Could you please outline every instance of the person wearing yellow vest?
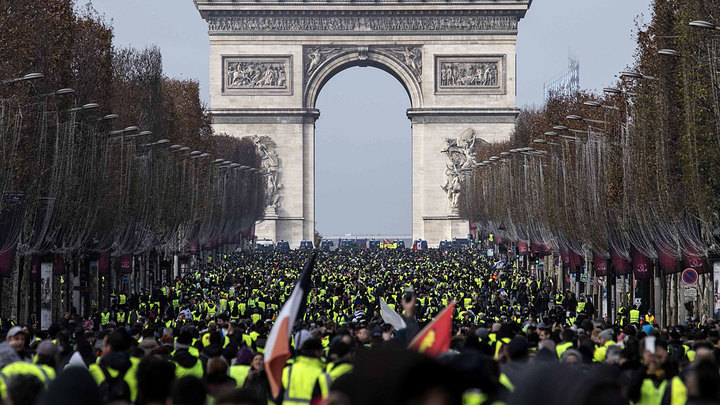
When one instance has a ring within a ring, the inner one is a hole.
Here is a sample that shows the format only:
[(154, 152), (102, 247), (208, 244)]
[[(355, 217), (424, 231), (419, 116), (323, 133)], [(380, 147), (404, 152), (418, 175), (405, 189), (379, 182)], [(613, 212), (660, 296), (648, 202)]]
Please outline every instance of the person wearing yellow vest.
[(283, 389), (281, 394), (283, 405), (305, 405), (319, 398), (326, 398), (329, 390), (329, 375), (324, 372), (323, 364), (321, 360), (322, 354), (322, 345), (319, 339), (310, 338), (302, 343), (300, 347), (299, 354), (295, 359), (294, 363), (285, 367), (283, 371), (282, 382)]
[(593, 361), (598, 362), (603, 362), (605, 359), (608, 347), (616, 344), (613, 340), (614, 334), (612, 329), (606, 329), (598, 334), (597, 342), (598, 346), (595, 350), (593, 357)]
[(230, 368), (229, 375), (235, 380), (237, 388), (242, 388), (252, 367), (251, 364), (256, 353), (248, 347), (244, 347), (238, 351), (234, 364)]
[(37, 378), (44, 383), (46, 388), (55, 376), (54, 370), (51, 376), (46, 369), (38, 365), (21, 361), (20, 361), (9, 364), (0, 370), (0, 398), (3, 402), (1, 403), (11, 403), (8, 401), (7, 391), (8, 381), (13, 377), (19, 375), (31, 375)]
[(649, 325), (653, 325), (653, 327), (656, 323), (656, 319), (653, 314), (653, 310), (649, 310), (645, 316), (644, 319), (644, 323)]
[(109, 378), (113, 379), (122, 377), (122, 381), (127, 385), (127, 392), (117, 392), (121, 396), (117, 398), (106, 398), (107, 402), (126, 400), (132, 402), (136, 400), (138, 391), (137, 386), (136, 372), (139, 359), (130, 357), (128, 353), (131, 345), (131, 336), (123, 329), (116, 329), (104, 338), (103, 345), (103, 355), (98, 360), (98, 362), (89, 366), (89, 370), (99, 387)]
[[(667, 342), (660, 338), (651, 337), (643, 339), (640, 346), (644, 348), (642, 356), (645, 372), (644, 378), (638, 380), (639, 387), (631, 387), (629, 391), (629, 399), (636, 405), (658, 405), (662, 404), (673, 405), (682, 405), (686, 403), (687, 399), (687, 388), (679, 377), (675, 375), (668, 374), (669, 368), (665, 367), (668, 357)], [(651, 344), (650, 340), (654, 340)]]
[(110, 320), (111, 315), (110, 311), (106, 308), (105, 309), (100, 315), (101, 321), (100, 323), (102, 328), (104, 328), (108, 326), (111, 320), (111, 318)]
[(639, 325), (640, 323), (640, 312), (635, 305), (629, 312), (629, 323)]
[(182, 377), (190, 375), (200, 379), (204, 376), (204, 372), (205, 368), (203, 363), (199, 357), (192, 354), (190, 352), (192, 341), (192, 332), (187, 328), (183, 328), (180, 332), (174, 346), (175, 349), (171, 357), (171, 361), (176, 365), (175, 374), (178, 379)]
[[(58, 349), (56, 345), (50, 340), (44, 340), (38, 346), (37, 353), (34, 359), (34, 364), (29, 362), (23, 361), (18, 357), (18, 360), (4, 367), (0, 371), (0, 401), (7, 399), (7, 384), (9, 379), (14, 376), (21, 374), (32, 375), (36, 377), (45, 384), (46, 388), (56, 375), (54, 367), (57, 363)], [(23, 336), (23, 332), (15, 332), (14, 336)]]
[(353, 366), (352, 362), (353, 356), (352, 346), (342, 340), (336, 340), (329, 346), (328, 355), (329, 362), (326, 368), (326, 372), (330, 378), (330, 381), (334, 381), (341, 376), (349, 373), (353, 370)]
[(211, 301), (206, 304), (207, 312), (207, 314), (211, 320), (214, 319), (217, 312), (217, 308), (213, 301)]
[(116, 319), (118, 324), (123, 325), (121, 324), (125, 324), (126, 320), (126, 314), (123, 310), (119, 310), (116, 314)]
[(556, 351), (559, 359), (561, 358), (563, 353), (570, 348), (574, 348), (575, 334), (573, 330), (569, 328), (567, 328), (562, 331), (563, 341), (556, 345)]

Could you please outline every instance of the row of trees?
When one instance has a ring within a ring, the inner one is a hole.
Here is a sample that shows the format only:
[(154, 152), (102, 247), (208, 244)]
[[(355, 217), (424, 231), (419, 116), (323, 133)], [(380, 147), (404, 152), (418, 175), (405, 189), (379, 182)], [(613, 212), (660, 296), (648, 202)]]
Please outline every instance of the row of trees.
[[(244, 232), (246, 237), (265, 208), (265, 178), (259, 168), (259, 158), (253, 140), (213, 134), (209, 119), (199, 97), (198, 82), (165, 78), (159, 49), (114, 49), (112, 28), (90, 7), (76, 11), (72, 0), (0, 0), (0, 142), (0, 275), (9, 275), (19, 264), (15, 256), (57, 255), (68, 262), (87, 252), (109, 252), (114, 256), (155, 251), (178, 253), (220, 243), (238, 243)], [(32, 71), (42, 75), (25, 76)]]
[[(478, 165), (466, 194), (465, 209), (468, 216), (486, 230), (511, 240), (535, 244), (535, 249), (560, 251), (566, 259), (575, 256), (592, 257), (596, 263), (611, 263), (616, 275), (628, 274), (633, 263), (636, 278), (651, 278), (653, 273), (638, 271), (637, 263), (656, 263), (665, 274), (675, 273), (686, 267), (693, 267), (701, 273), (710, 271), (706, 258), (720, 252), (717, 238), (720, 234), (720, 188), (720, 119), (717, 53), (720, 39), (715, 30), (703, 29), (689, 22), (720, 17), (720, 2), (716, 0), (654, 1), (651, 23), (638, 28), (638, 44), (633, 67), (601, 95), (584, 92), (569, 95), (555, 94), (540, 108), (521, 111), (512, 140), (505, 143), (479, 146)], [(581, 270), (580, 266), (572, 266), (571, 271)]]

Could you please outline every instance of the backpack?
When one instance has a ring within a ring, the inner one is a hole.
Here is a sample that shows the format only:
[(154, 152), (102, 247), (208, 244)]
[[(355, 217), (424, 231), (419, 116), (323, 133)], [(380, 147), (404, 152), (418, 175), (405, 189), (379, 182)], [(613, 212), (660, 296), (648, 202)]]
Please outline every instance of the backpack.
[(98, 364), (105, 378), (98, 388), (101, 400), (103, 404), (122, 400), (130, 402), (131, 398), (131, 394), (130, 387), (124, 379), (125, 374), (129, 370), (120, 370), (118, 375), (115, 377), (111, 377), (107, 369), (103, 364)]

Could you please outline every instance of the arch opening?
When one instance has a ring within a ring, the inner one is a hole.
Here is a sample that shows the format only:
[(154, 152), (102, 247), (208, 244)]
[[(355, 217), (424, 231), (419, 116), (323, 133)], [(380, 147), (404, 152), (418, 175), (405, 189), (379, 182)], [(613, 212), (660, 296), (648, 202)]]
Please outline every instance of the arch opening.
[(334, 56), (323, 62), (305, 78), (306, 83), (304, 95), (304, 105), (308, 108), (316, 108), (317, 99), (324, 86), (336, 75), (348, 69), (356, 67), (372, 67), (384, 71), (394, 77), (403, 87), (410, 101), (410, 108), (422, 108), (422, 90), (420, 84), (419, 72), (415, 72), (408, 66), (395, 58), (390, 57), (386, 54), (371, 51), (362, 55), (358, 52), (345, 52)]
[(386, 69), (348, 67), (337, 71), (323, 82), (322, 91), (318, 94), (316, 107), (321, 113), (315, 127), (315, 214), (316, 228), (324, 237), (341, 236), (348, 234), (369, 236), (410, 237), (412, 224), (412, 152), (410, 123), (405, 114), (411, 103), (407, 87)]

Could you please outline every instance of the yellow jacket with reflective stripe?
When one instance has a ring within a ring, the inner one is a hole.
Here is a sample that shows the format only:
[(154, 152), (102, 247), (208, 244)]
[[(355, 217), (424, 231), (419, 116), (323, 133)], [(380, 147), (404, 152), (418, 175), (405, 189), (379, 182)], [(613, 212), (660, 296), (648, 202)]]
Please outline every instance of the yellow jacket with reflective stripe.
[(283, 405), (292, 405), (309, 404), (312, 400), (315, 385), (319, 383), (322, 397), (327, 398), (329, 387), (329, 375), (324, 372), (324, 368), (320, 359), (303, 356), (297, 356), (293, 364), (285, 367), (282, 380), (284, 390)]

